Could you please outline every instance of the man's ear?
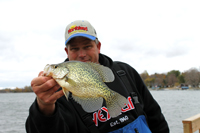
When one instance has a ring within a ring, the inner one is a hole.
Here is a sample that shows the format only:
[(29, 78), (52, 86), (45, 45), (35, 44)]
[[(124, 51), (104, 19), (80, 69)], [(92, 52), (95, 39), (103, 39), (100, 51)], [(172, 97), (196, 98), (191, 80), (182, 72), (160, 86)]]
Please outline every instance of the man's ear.
[(98, 42), (97, 47), (100, 54), (101, 45), (101, 42), (99, 40), (99, 44)]
[(67, 54), (68, 56), (68, 49), (66, 45), (65, 50), (65, 51)]

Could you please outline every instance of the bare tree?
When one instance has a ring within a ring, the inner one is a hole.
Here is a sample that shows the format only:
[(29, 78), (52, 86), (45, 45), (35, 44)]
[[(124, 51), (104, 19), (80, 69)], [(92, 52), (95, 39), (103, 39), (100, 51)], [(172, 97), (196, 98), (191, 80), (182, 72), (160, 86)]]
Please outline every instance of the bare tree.
[(200, 75), (198, 69), (194, 68), (193, 68), (189, 69), (189, 70), (185, 72), (185, 79), (186, 83), (193, 86), (194, 87), (198, 87), (198, 86), (200, 82)]
[(166, 75), (164, 74), (159, 74), (155, 73), (152, 77), (156, 78), (155, 79), (155, 85), (162, 87), (165, 85), (164, 81), (166, 77)]
[(144, 72), (140, 74), (140, 75), (144, 82), (149, 76), (149, 75), (147, 71), (145, 70)]
[(175, 74), (173, 73), (169, 74), (167, 76), (167, 81), (168, 85), (173, 86), (174, 86), (177, 81), (178, 83), (178, 80)]

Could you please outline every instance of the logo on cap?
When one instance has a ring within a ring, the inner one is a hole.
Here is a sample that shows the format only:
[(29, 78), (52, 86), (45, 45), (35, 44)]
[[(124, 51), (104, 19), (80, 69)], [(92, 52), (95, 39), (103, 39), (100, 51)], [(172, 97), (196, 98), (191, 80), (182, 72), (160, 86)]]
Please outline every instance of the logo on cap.
[(71, 34), (75, 32), (87, 32), (88, 30), (88, 28), (87, 27), (83, 27), (74, 25), (72, 25), (68, 31), (68, 34)]

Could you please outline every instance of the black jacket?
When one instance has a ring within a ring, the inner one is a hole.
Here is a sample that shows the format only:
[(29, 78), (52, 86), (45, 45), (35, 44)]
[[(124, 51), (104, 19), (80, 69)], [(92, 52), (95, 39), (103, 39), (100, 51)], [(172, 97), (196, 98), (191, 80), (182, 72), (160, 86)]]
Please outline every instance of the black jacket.
[[(37, 102), (35, 100), (30, 108), (28, 117), (26, 123), (26, 129), (27, 133), (90, 133), (89, 129), (85, 125), (85, 124), (79, 116), (71, 102), (66, 100), (65, 96), (64, 96), (57, 100), (56, 105), (56, 110), (53, 116), (47, 117), (41, 114), (38, 108)], [(121, 80), (113, 68), (113, 61), (108, 57), (104, 55), (100, 54), (99, 59), (99, 63), (112, 69), (115, 76), (115, 80), (110, 83), (106, 83), (109, 88), (119, 93), (124, 96), (129, 100), (129, 104), (122, 110), (122, 114), (115, 118), (111, 118), (107, 112), (106, 107), (104, 102), (102, 108), (95, 112), (90, 114), (92, 118), (100, 132), (104, 133), (112, 131), (120, 128), (135, 120), (137, 118), (136, 111), (135, 107), (131, 98), (129, 90), (125, 87), (126, 85)], [(138, 95), (141, 106), (146, 116), (149, 127), (152, 133), (169, 133), (168, 125), (161, 111), (160, 107), (157, 102), (156, 102), (143, 82), (137, 71), (127, 64), (118, 61), (118, 64), (122, 70), (124, 70), (129, 81), (131, 87), (133, 91)]]

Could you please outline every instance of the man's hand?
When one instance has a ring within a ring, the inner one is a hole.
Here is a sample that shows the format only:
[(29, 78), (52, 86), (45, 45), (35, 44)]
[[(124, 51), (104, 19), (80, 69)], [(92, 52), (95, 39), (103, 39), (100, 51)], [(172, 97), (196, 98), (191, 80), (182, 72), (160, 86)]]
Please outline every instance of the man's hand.
[(41, 75), (43, 75), (43, 71), (41, 71), (38, 76), (39, 77), (34, 78), (31, 83), (32, 88), (34, 92), (37, 96), (37, 101), (40, 111), (45, 115), (49, 116), (53, 114), (55, 110), (55, 103), (57, 100), (58, 99), (64, 95), (63, 90), (57, 91), (60, 87), (57, 83), (52, 77), (46, 77)]

